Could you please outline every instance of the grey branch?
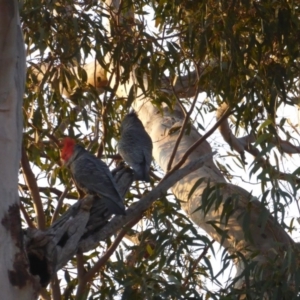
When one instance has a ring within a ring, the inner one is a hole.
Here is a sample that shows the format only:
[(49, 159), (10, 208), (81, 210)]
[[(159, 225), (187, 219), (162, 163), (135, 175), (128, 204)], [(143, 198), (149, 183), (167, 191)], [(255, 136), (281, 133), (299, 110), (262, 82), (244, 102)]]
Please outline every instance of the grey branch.
[[(238, 152), (241, 156), (241, 157), (244, 162), (244, 150), (255, 156), (259, 155), (259, 152), (254, 146), (250, 145), (256, 141), (255, 134), (250, 134), (241, 138), (237, 138), (232, 132), (229, 126), (228, 120), (224, 120), (219, 127), (220, 132), (226, 143), (230, 145), (234, 151)], [(300, 153), (300, 147), (294, 145), (287, 141), (282, 140), (278, 135), (273, 138), (271, 142), (278, 147), (279, 150), (285, 153), (291, 154)], [(216, 116), (217, 120), (219, 120), (227, 109), (228, 105), (224, 103), (218, 108)]]
[[(141, 216), (151, 205), (154, 201), (167, 192), (174, 184), (185, 176), (201, 167), (206, 160), (215, 154), (214, 152), (203, 156), (169, 175), (166, 179), (162, 179), (160, 183), (149, 193), (138, 202), (127, 209), (126, 216), (116, 216), (110, 220), (111, 216), (108, 212), (105, 206), (98, 197), (89, 195), (72, 205), (51, 227), (44, 231), (30, 228), (24, 230), (24, 242), (30, 264), (30, 270), (33, 275), (38, 276), (42, 287), (46, 286), (49, 282), (53, 274), (63, 267), (78, 251), (86, 252), (98, 246), (99, 242), (105, 240), (114, 234), (137, 216)], [(133, 181), (133, 173), (131, 169), (127, 168), (120, 168), (112, 172), (115, 178), (122, 196), (124, 197)]]
[(192, 162), (180, 169), (161, 181), (151, 192), (146, 195), (137, 203), (128, 208), (126, 212), (126, 216), (116, 216), (105, 226), (99, 231), (94, 234), (94, 239), (87, 239), (80, 242), (80, 250), (84, 252), (92, 249), (98, 244), (95, 241), (105, 240), (106, 239), (115, 233), (124, 226), (131, 220), (138, 216), (148, 209), (154, 201), (163, 195), (170, 188), (177, 182), (185, 176), (201, 167), (206, 160), (211, 157), (216, 153), (214, 152), (203, 156), (196, 161)]

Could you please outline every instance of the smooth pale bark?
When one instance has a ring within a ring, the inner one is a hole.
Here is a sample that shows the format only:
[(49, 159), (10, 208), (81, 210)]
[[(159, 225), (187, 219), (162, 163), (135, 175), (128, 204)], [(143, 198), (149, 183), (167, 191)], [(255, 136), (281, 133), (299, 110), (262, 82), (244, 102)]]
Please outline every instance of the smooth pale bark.
[[(203, 229), (213, 238), (227, 248), (230, 253), (242, 252), (246, 257), (250, 257), (253, 252), (257, 253), (254, 260), (264, 264), (276, 254), (283, 258), (284, 252), (295, 246), (294, 242), (284, 230), (264, 207), (249, 193), (241, 187), (226, 183), (225, 179), (212, 160), (208, 158), (203, 167), (185, 177), (173, 186), (172, 191), (177, 198), (185, 203), (181, 206), (194, 222)], [(163, 114), (151, 104), (151, 100), (144, 97), (142, 91), (138, 90), (136, 100), (133, 105), (151, 138), (153, 143), (153, 155), (157, 164), (166, 172), (169, 159), (172, 153), (179, 131), (173, 131), (174, 127), (178, 128), (183, 123), (184, 115), (179, 107), (175, 107), (172, 113), (167, 106), (163, 107)], [(218, 185), (220, 195), (218, 199), (221, 204), (216, 208), (215, 204), (204, 214), (202, 210), (195, 211), (202, 203), (202, 195), (209, 179), (211, 185)], [(177, 163), (191, 146), (202, 137), (192, 125), (190, 133), (183, 136), (176, 153), (173, 165)], [(131, 86), (137, 82), (133, 73), (126, 84), (119, 84), (115, 94), (119, 97), (127, 97)], [(188, 158), (186, 163), (193, 161), (199, 157), (212, 151), (210, 146), (205, 140)], [(228, 199), (232, 199), (234, 211), (229, 218), (227, 224), (221, 218), (224, 205)], [(206, 178), (204, 182), (197, 188), (191, 198), (188, 197), (191, 190), (199, 178)], [(119, 8), (119, 1), (106, 0), (106, 4), (113, 7), (116, 12)], [(226, 238), (212, 226), (212, 222), (227, 233), (228, 237)], [(239, 275), (243, 268), (243, 263), (235, 261)], [(245, 226), (243, 215), (247, 215), (249, 220)], [(116, 77), (112, 77), (111, 86), (115, 86)], [(109, 33), (109, 21), (105, 26)], [(143, 86), (147, 87), (147, 82), (145, 77)], [(109, 64), (109, 55), (106, 60)]]
[[(172, 191), (176, 197), (183, 201), (182, 207), (190, 218), (213, 238), (227, 248), (230, 253), (241, 252), (248, 257), (254, 252), (258, 254), (253, 259), (263, 264), (267, 264), (267, 260), (273, 258), (277, 253), (281, 258), (287, 250), (294, 247), (294, 242), (284, 230), (264, 207), (248, 192), (242, 188), (228, 183), (211, 158), (208, 158), (202, 167), (186, 176), (172, 187)], [(138, 90), (136, 100), (133, 105), (143, 123), (153, 142), (153, 155), (157, 164), (166, 172), (169, 159), (172, 153), (179, 131), (180, 127), (185, 117), (178, 105), (172, 112), (167, 106), (163, 107), (163, 114), (151, 104), (151, 99), (144, 97), (142, 91)], [(216, 208), (214, 204), (205, 215), (202, 210), (195, 211), (202, 203), (202, 195), (209, 179), (211, 187), (217, 185), (220, 192), (219, 194), (220, 206)], [(173, 165), (175, 165), (191, 146), (202, 137), (192, 125), (189, 134), (184, 134), (177, 150)], [(116, 77), (112, 76), (111, 87), (119, 86), (116, 90), (117, 96), (121, 98), (127, 97), (131, 87), (136, 82), (134, 73), (132, 73), (127, 83), (120, 85), (115, 85)], [(85, 67), (89, 83), (99, 88), (95, 80), (95, 75), (105, 73), (98, 64), (91, 63)], [(185, 163), (196, 161), (199, 157), (212, 151), (210, 145), (205, 141), (193, 151)], [(228, 198), (232, 200), (233, 211), (226, 224), (221, 218), (224, 204), (228, 202)], [(176, 85), (176, 90), (180, 93), (191, 95), (195, 90), (193, 81), (189, 90), (188, 83), (185, 77), (183, 84)], [(206, 179), (195, 191), (192, 197), (188, 197), (191, 190), (200, 177)], [(214, 221), (218, 226), (227, 233), (226, 239), (211, 225)], [(113, 5), (118, 12), (118, 1), (108, 0), (106, 5)], [(239, 275), (244, 267), (241, 262), (235, 261)], [(247, 214), (249, 219), (245, 227), (242, 214)], [(106, 58), (107, 63), (111, 62), (109, 54)], [(107, 22), (106, 27), (109, 33), (109, 22)], [(146, 77), (143, 84), (147, 88)], [(115, 69), (111, 65), (111, 70)]]
[[(104, 91), (102, 88), (108, 84), (106, 73), (108, 73), (102, 68), (98, 62), (92, 62), (85, 65), (85, 70), (89, 75), (86, 84), (94, 86), (98, 89), (99, 93), (103, 93)], [(37, 67), (34, 64), (32, 67), (33, 72), (36, 78), (39, 83), (43, 82), (45, 75), (49, 70), (49, 68), (54, 68), (53, 66), (47, 63), (43, 63)], [(60, 81), (59, 86), (60, 93), (67, 97), (71, 96), (70, 89), (63, 87)], [(75, 88), (79, 86), (80, 80), (78, 73), (78, 68), (74, 67), (75, 68), (69, 70), (78, 80), (78, 84)], [(53, 76), (53, 77), (49, 78), (49, 83), (55, 81), (60, 76), (60, 72), (59, 67)], [(39, 89), (38, 85), (36, 88)]]
[[(196, 224), (207, 232), (212, 238), (221, 243), (223, 237), (210, 222), (214, 222), (217, 226), (226, 231), (229, 238), (225, 239), (222, 244), (232, 253), (240, 251), (245, 255), (249, 257), (254, 252), (258, 253), (254, 260), (264, 263), (282, 250), (282, 245), (289, 246), (295, 244), (285, 231), (273, 218), (268, 211), (261, 206), (260, 202), (244, 189), (226, 182), (223, 176), (214, 163), (212, 159), (208, 158), (203, 166), (196, 171), (188, 175), (178, 182), (172, 187), (172, 191), (177, 198), (185, 203), (181, 205), (184, 210)], [(184, 121), (184, 116), (179, 107), (176, 107), (172, 113), (166, 106), (162, 115), (157, 109), (152, 106), (150, 101), (136, 101), (135, 106), (143, 123), (153, 142), (153, 155), (156, 162), (166, 172), (168, 162), (173, 150), (179, 131), (171, 133), (174, 126), (178, 127)], [(193, 213), (202, 203), (202, 194), (207, 185), (208, 180), (210, 180), (210, 185), (219, 185), (221, 205), (216, 209), (214, 204), (205, 216), (202, 210)], [(176, 164), (185, 153), (201, 136), (193, 126), (190, 133), (191, 134), (183, 136), (176, 153), (173, 165)], [(235, 200), (234, 205), (235, 211), (229, 218), (227, 225), (220, 223), (221, 216), (223, 209), (223, 205), (229, 197)], [(196, 160), (199, 156), (212, 152), (210, 145), (205, 140), (188, 158), (186, 163)], [(243, 228), (243, 219), (241, 216), (247, 212), (250, 216), (248, 230), (253, 240), (253, 243), (246, 237)], [(188, 198), (190, 192), (199, 178), (205, 178), (205, 180), (195, 191), (191, 198)], [(243, 265), (236, 261), (237, 268), (239, 274), (243, 269)], [(265, 223), (264, 227), (261, 223)]]
[(23, 249), (20, 214), (19, 213), (18, 180), (18, 172), (21, 153), (22, 129), (22, 102), (24, 90), (25, 72), (25, 56), (24, 45), (19, 21), (18, 2), (10, 0), (0, 0), (0, 145), (0, 240), (0, 284), (1, 298), (6, 300), (25, 299), (36, 299), (35, 290), (36, 280), (28, 271), (28, 267), (27, 258)]

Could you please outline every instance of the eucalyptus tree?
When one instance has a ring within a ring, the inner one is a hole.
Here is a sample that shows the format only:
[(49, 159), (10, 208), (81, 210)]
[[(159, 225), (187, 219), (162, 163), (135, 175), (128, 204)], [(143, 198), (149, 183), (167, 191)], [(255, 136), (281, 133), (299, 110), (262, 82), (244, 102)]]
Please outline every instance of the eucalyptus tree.
[[(1, 198), (3, 209), (1, 237), (4, 241), (9, 231), (11, 237), (2, 249), (2, 259), (10, 261), (19, 248), (23, 264), (1, 268), (2, 285), (12, 286), (32, 297), (33, 292), (55, 299), (115, 299), (195, 299), (206, 298), (292, 299), (297, 297), (299, 286), (298, 245), (287, 233), (295, 230), (292, 221), (289, 227), (284, 221), (287, 208), (297, 202), (299, 180), (297, 167), (291, 171), (286, 168), (299, 153), (297, 125), (291, 122), (288, 115), (281, 116), (282, 106), (296, 111), (299, 97), (299, 50), (300, 24), (298, 3), (283, 1), (131, 1), (23, 1), (20, 5), (20, 17), (26, 49), (27, 71), (22, 113), (24, 121), (22, 150), (20, 130), (20, 107), (24, 75), (20, 34), (9, 24), (18, 24), (16, 10), (3, 0), (1, 4), (1, 45), (11, 45), (1, 53), (1, 95), (14, 97), (8, 102), (2, 101), (1, 120), (3, 149), (1, 179), (3, 188), (7, 179), (11, 183), (10, 202), (4, 188)], [(71, 136), (110, 165), (127, 208), (126, 216), (112, 216), (104, 210), (99, 198), (77, 194), (70, 174), (60, 163), (60, 140), (65, 136)], [(131, 170), (122, 163), (116, 144), (120, 137), (120, 125), (123, 118), (132, 108), (136, 111), (153, 143), (153, 158), (150, 183), (135, 181)], [(208, 278), (218, 287), (220, 274), (211, 263), (209, 252), (218, 243), (224, 247), (220, 271), (224, 271), (232, 261), (237, 271), (235, 277), (219, 289), (212, 290), (205, 285)], [(242, 177), (255, 175), (261, 189), (253, 194), (235, 183), (232, 179), (237, 169), (236, 164)], [(228, 154), (223, 161), (212, 149), (211, 138), (217, 130), (228, 148)], [(11, 215), (18, 218), (17, 199), (17, 168), (20, 154), (19, 190), (23, 232), (19, 220), (10, 225)], [(24, 238), (13, 252), (6, 249), (15, 243), (16, 236)], [(215, 113), (216, 121), (207, 128), (210, 113)], [(11, 121), (18, 126), (18, 131), (7, 127)], [(7, 290), (12, 300), (17, 291)], [(9, 63), (8, 54), (13, 55), (14, 63)]]

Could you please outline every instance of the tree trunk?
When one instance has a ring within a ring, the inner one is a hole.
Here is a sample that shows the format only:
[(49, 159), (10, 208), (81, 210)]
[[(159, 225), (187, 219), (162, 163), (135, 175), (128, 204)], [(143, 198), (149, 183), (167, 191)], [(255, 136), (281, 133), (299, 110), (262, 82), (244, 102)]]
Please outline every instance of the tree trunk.
[[(259, 263), (260, 266), (264, 266), (270, 260), (277, 258), (277, 263), (281, 264), (285, 252), (295, 248), (294, 242), (268, 211), (259, 201), (244, 189), (226, 182), (223, 176), (211, 158), (207, 160), (204, 166), (180, 180), (173, 186), (172, 191), (177, 198), (185, 203), (181, 206), (187, 214), (197, 225), (203, 229), (214, 239), (226, 247), (230, 254), (243, 255)], [(178, 104), (171, 112), (167, 104), (162, 109), (163, 113), (151, 104), (151, 99), (144, 96), (142, 90), (138, 89), (133, 107), (137, 112), (153, 142), (153, 155), (157, 164), (166, 172), (168, 163), (174, 148), (179, 132), (184, 120), (184, 115)], [(192, 125), (189, 134), (183, 134), (173, 162), (173, 166), (178, 162), (192, 145), (202, 137)], [(115, 86), (116, 95), (121, 98), (126, 98), (133, 84), (137, 84), (133, 70), (128, 81), (124, 84), (116, 83), (120, 76), (112, 76), (111, 87)], [(210, 145), (204, 140), (188, 157), (185, 163), (193, 162), (199, 157), (212, 151)], [(119, 9), (119, 1), (106, 0), (106, 4), (113, 7), (117, 13)], [(244, 270), (244, 263), (236, 258), (237, 276)], [(189, 199), (189, 195), (191, 190), (200, 178), (204, 179)], [(212, 188), (208, 196), (203, 199), (203, 194), (207, 187), (208, 182)], [(223, 213), (230, 206), (231, 210), (227, 220)], [(201, 205), (206, 208), (206, 212), (202, 209), (195, 211)], [(147, 79), (144, 77), (144, 85), (147, 90)], [(94, 72), (90, 72), (87, 77), (92, 78)], [(117, 70), (111, 65), (112, 74)], [(105, 26), (109, 33), (109, 21)], [(209, 196), (212, 202), (208, 203)], [(239, 287), (242, 282), (236, 283)], [(110, 58), (106, 57), (108, 64)], [(119, 18), (119, 13), (114, 17)]]
[[(253, 261), (258, 262), (260, 266), (271, 265), (275, 258), (277, 265), (281, 265), (286, 253), (295, 249), (295, 243), (261, 203), (243, 188), (227, 183), (224, 177), (214, 163), (212, 158), (208, 158), (202, 167), (186, 176), (173, 186), (172, 191), (177, 198), (183, 201), (182, 207), (187, 214), (197, 225), (203, 229), (214, 239), (223, 245), (229, 252), (237, 257), (243, 256)], [(159, 110), (151, 104), (151, 99), (144, 96), (142, 90), (138, 89), (136, 93), (137, 97), (133, 105), (151, 138), (153, 143), (153, 155), (157, 164), (167, 173), (167, 167), (185, 117), (179, 105), (174, 106), (172, 112), (166, 104)], [(132, 86), (137, 84), (134, 71), (131, 72), (130, 77), (125, 84), (121, 84), (117, 81), (121, 76), (115, 73), (120, 69), (110, 65), (112, 79), (101, 78), (101, 82), (110, 82), (110, 86), (119, 98), (126, 98)], [(191, 147), (202, 138), (194, 127), (190, 126), (190, 131), (182, 136), (172, 166), (176, 165)], [(87, 81), (96, 87), (100, 94), (102, 86), (94, 82), (98, 74), (106, 74), (99, 64), (93, 62), (85, 67), (88, 77)], [(204, 139), (187, 157), (185, 164), (195, 161), (201, 156), (213, 152), (210, 146)], [(185, 86), (177, 86), (186, 90), (185, 95), (191, 96), (195, 90), (194, 81), (190, 90), (188, 90), (188, 82), (178, 79), (179, 83), (185, 82)], [(245, 268), (244, 262), (236, 257), (237, 276), (241, 274)], [(119, 1), (106, 0), (106, 5), (114, 7), (115, 12), (119, 11)], [(190, 192), (199, 179), (203, 179), (202, 183), (197, 187), (191, 196)], [(144, 78), (144, 86), (147, 90), (147, 78)], [(106, 27), (108, 33), (110, 24), (108, 19)], [(107, 54), (106, 61), (110, 64), (110, 56)], [(236, 283), (239, 286), (244, 282), (240, 281)], [(122, 17), (118, 12), (115, 17)], [(199, 206), (203, 208), (194, 212)], [(121, 20), (117, 20), (116, 24), (120, 24)], [(163, 79), (164, 85), (168, 80)], [(290, 272), (285, 268), (281, 268), (285, 271)], [(229, 214), (224, 212), (228, 210)]]
[(24, 44), (19, 21), (18, 1), (0, 0), (0, 108), (0, 218), (1, 222), (0, 229), (0, 235), (1, 239), (0, 246), (0, 289), (2, 297), (8, 300), (23, 299), (36, 299), (36, 279), (30, 275), (28, 268), (28, 261), (23, 248), (20, 213), (19, 212), (18, 181), (18, 174), (21, 152), (22, 130), (22, 101), (24, 92), (25, 72), (25, 57)]

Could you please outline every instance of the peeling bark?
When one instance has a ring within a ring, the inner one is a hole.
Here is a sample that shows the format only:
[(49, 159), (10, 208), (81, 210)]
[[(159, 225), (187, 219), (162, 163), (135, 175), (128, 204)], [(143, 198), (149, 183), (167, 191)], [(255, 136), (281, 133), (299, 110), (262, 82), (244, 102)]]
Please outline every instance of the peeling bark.
[[(222, 175), (215, 165), (212, 159), (207, 159), (203, 167), (188, 175), (174, 185), (172, 189), (175, 196), (183, 201), (182, 208), (197, 225), (203, 229), (214, 239), (223, 245), (232, 254), (243, 253), (248, 259), (256, 253), (258, 254), (251, 259), (258, 262), (262, 265), (266, 264), (276, 257), (278, 263), (284, 256), (286, 251), (295, 248), (294, 242), (263, 205), (254, 197), (243, 188), (227, 183)], [(152, 106), (150, 102), (141, 102), (136, 102), (136, 107), (147, 131), (152, 138), (154, 147), (153, 154), (156, 161), (164, 171), (167, 169), (168, 158), (172, 152), (178, 133), (178, 131), (170, 135), (169, 132), (173, 125), (183, 121), (183, 116), (178, 106), (172, 112), (165, 106), (163, 116)], [(179, 160), (189, 147), (197, 141), (201, 136), (193, 126), (190, 134), (183, 137), (176, 154), (175, 161)], [(190, 155), (186, 163), (190, 163), (205, 153), (209, 153), (212, 151), (210, 145), (205, 141)], [(206, 204), (206, 212), (202, 209), (194, 212), (199, 206), (204, 205), (202, 197), (205, 190), (209, 180), (211, 189), (210, 195), (215, 202), (210, 208)], [(189, 193), (199, 178), (205, 179), (203, 183), (197, 188), (193, 195), (189, 199)], [(231, 214), (227, 220), (224, 219), (223, 211), (229, 203), (233, 206)], [(236, 259), (235, 263), (238, 271), (238, 275), (245, 269), (242, 261)], [(243, 219), (245, 215), (249, 216), (249, 222), (245, 233), (245, 225)], [(224, 232), (224, 236), (216, 228), (216, 226)], [(216, 206), (217, 201), (221, 204)], [(243, 284), (240, 281), (238, 285)]]
[[(29, 228), (25, 232), (25, 244), (26, 250), (30, 259), (30, 269), (33, 275), (37, 275), (42, 286), (47, 286), (53, 274), (63, 267), (78, 251), (85, 252), (97, 247), (100, 241), (103, 241), (115, 234), (127, 224), (134, 220), (150, 207), (152, 203), (162, 195), (177, 181), (196, 169), (203, 164), (206, 159), (212, 155), (212, 154), (203, 157), (181, 169), (177, 170), (166, 179), (161, 181), (160, 184), (145, 196), (137, 203), (128, 208), (126, 212), (126, 216), (115, 216), (110, 222), (111, 214), (109, 214), (105, 205), (98, 196), (87, 196), (76, 203), (48, 229), (45, 231)], [(120, 191), (123, 197), (133, 182), (133, 173), (131, 169), (127, 168), (123, 169), (119, 169), (114, 175)]]
[(0, 264), (0, 289), (6, 300), (23, 299), (35, 299), (39, 285), (35, 278), (30, 274), (28, 266), (28, 260), (23, 247), (22, 239), (21, 222), (19, 208), (18, 185), (18, 172), (21, 153), (22, 129), (22, 102), (24, 90), (25, 72), (25, 53), (23, 40), (20, 26), (18, 10), (18, 2), (9, 0), (0, 0), (0, 109), (0, 181), (0, 218), (1, 222), (0, 229), (0, 255), (1, 259)]
[[(293, 252), (296, 247), (295, 243), (261, 203), (247, 191), (240, 187), (227, 183), (222, 174), (216, 166), (212, 158), (207, 158), (204, 164), (175, 183), (172, 188), (174, 195), (183, 202), (182, 207), (187, 214), (197, 225), (203, 229), (214, 239), (223, 245), (230, 254), (237, 255), (235, 261), (237, 269), (237, 276), (241, 274), (245, 268), (243, 261), (238, 258), (238, 252), (267, 269), (271, 268), (274, 261), (288, 273), (289, 271), (282, 265), (282, 261), (289, 251)], [(162, 107), (162, 113), (151, 104), (151, 99), (144, 97), (143, 92), (139, 90), (133, 106), (137, 112), (153, 142), (153, 154), (156, 162), (166, 173), (169, 160), (178, 136), (178, 130), (173, 130), (183, 125), (184, 115), (179, 106), (175, 106), (172, 111), (166, 106)], [(99, 220), (99, 231), (87, 229), (84, 241), (79, 242), (80, 249), (84, 251), (93, 248), (99, 240), (104, 239), (120, 228), (120, 221), (124, 222), (125, 217), (116, 217), (107, 225), (105, 217)], [(220, 129), (226, 141), (241, 154), (245, 149), (253, 140), (252, 136), (237, 140), (230, 131), (228, 124), (224, 123)], [(116, 95), (121, 98), (126, 98), (128, 91), (136, 83), (134, 71), (130, 74), (130, 78), (125, 84), (119, 85), (118, 80), (121, 74), (113, 74), (116, 70), (111, 66), (112, 79), (110, 85), (115, 88)], [(182, 136), (174, 161), (178, 161), (191, 146), (202, 137), (192, 125), (189, 135)], [(196, 92), (194, 81), (190, 82), (190, 78), (181, 78), (172, 90), (185, 97), (192, 95)], [(212, 149), (207, 142), (203, 142), (188, 158), (185, 165), (192, 165), (203, 155), (212, 153)], [(77, 204), (53, 226), (53, 234), (57, 234), (64, 225), (68, 216), (75, 216), (80, 209), (80, 204)], [(61, 234), (54, 247), (65, 245), (70, 236), (68, 230), (62, 229)], [(93, 82), (94, 75), (100, 71), (87, 67), (88, 82)], [(209, 195), (214, 199), (212, 206), (207, 205), (204, 195), (210, 183)], [(203, 183), (197, 188), (191, 197), (189, 197), (190, 191), (200, 178), (204, 179)], [(107, 6), (115, 5), (115, 11), (118, 11), (119, 1), (106, 0)], [(164, 78), (165, 84), (161, 90), (170, 93), (168, 79)], [(134, 206), (128, 209), (128, 215), (133, 216), (137, 213)], [(230, 206), (231, 214), (225, 219), (224, 210)], [(201, 204), (205, 209), (195, 211)], [(291, 151), (300, 151), (294, 146)], [(144, 82), (147, 89), (147, 81), (145, 77)], [(86, 226), (94, 224), (88, 221)], [(59, 266), (64, 264), (60, 262), (55, 264)], [(93, 205), (89, 213), (92, 215)], [(266, 279), (269, 273), (264, 273)], [(242, 280), (237, 285), (244, 284)], [(109, 64), (109, 55), (106, 60)], [(97, 87), (95, 80), (93, 85)], [(141, 207), (145, 204), (137, 204)], [(109, 23), (107, 29), (109, 33)], [(246, 225), (244, 220), (248, 220)]]
[[(78, 201), (72, 206), (58, 220), (53, 223), (51, 227), (44, 231), (33, 228), (28, 228), (24, 231), (26, 251), (30, 262), (30, 272), (37, 277), (42, 287), (46, 287), (55, 273), (59, 270), (77, 253), (79, 248), (83, 251), (87, 251), (96, 247), (99, 243), (98, 232), (107, 225), (112, 215), (108, 212), (106, 207), (98, 197), (89, 195)], [(124, 197), (133, 181), (133, 173), (131, 169), (127, 168), (119, 168), (113, 171), (113, 175), (118, 185), (120, 193)], [(90, 248), (83, 247), (84, 244), (89, 244)]]
[[(204, 165), (200, 168), (186, 176), (175, 184), (172, 188), (174, 195), (183, 202), (182, 207), (187, 214), (197, 225), (203, 229), (214, 239), (220, 243), (232, 254), (237, 255), (241, 254), (257, 262), (260, 267), (268, 265), (270, 269), (276, 256), (278, 266), (282, 264), (287, 251), (292, 251), (296, 248), (295, 243), (261, 203), (249, 193), (240, 187), (227, 183), (211, 158), (206, 160)], [(172, 153), (179, 132), (171, 129), (176, 125), (183, 124), (184, 116), (179, 105), (174, 106), (172, 112), (167, 105), (161, 108), (163, 114), (151, 104), (151, 99), (144, 96), (141, 90), (138, 90), (136, 99), (133, 105), (144, 125), (153, 142), (153, 155), (156, 162), (166, 173), (169, 159)], [(178, 162), (185, 153), (201, 136), (196, 129), (192, 126), (189, 134), (183, 136), (178, 147), (174, 160)], [(196, 161), (199, 156), (212, 152), (210, 145), (205, 141), (188, 157), (186, 164)], [(135, 82), (135, 76), (133, 72), (128, 81), (124, 84), (118, 86), (116, 94), (119, 98), (127, 97), (126, 93)], [(215, 201), (210, 207), (207, 203), (207, 199), (202, 197), (208, 186), (208, 181), (210, 185), (210, 197)], [(244, 270), (245, 266), (242, 260), (236, 258), (237, 276)], [(199, 185), (191, 198), (189, 195), (191, 190), (200, 178), (204, 179), (203, 183)], [(224, 210), (230, 203), (232, 212), (224, 219)], [(237, 282), (238, 287), (243, 284), (243, 279)], [(245, 226), (244, 220), (246, 216), (249, 220)], [(112, 5), (111, 1), (107, 0), (105, 4)], [(109, 22), (105, 26), (109, 33)], [(195, 211), (201, 206), (205, 208)], [(147, 88), (146, 77), (144, 83)], [(269, 277), (266, 272), (264, 278)]]

